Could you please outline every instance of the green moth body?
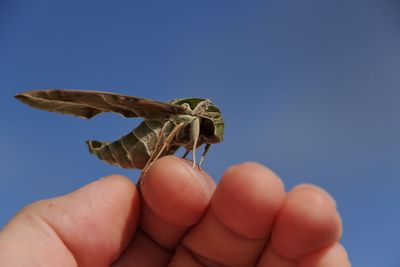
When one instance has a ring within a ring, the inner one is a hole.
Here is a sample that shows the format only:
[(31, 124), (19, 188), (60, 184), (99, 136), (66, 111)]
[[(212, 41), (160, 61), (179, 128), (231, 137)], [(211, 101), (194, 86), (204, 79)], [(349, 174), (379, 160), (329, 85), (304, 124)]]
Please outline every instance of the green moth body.
[(201, 163), (211, 144), (222, 142), (224, 135), (224, 122), (220, 111), (209, 99), (193, 98), (177, 99), (167, 103), (150, 100), (136, 97), (104, 92), (76, 90), (38, 90), (22, 93), (15, 96), (18, 100), (32, 107), (60, 113), (67, 114), (89, 119), (103, 112), (114, 112), (126, 117), (141, 117), (145, 120), (132, 131), (126, 135), (113, 142), (87, 141), (89, 151), (108, 163), (125, 168), (134, 168), (147, 170), (156, 159), (163, 156), (173, 154), (181, 147), (193, 152), (193, 162), (195, 163), (195, 149), (203, 144), (207, 145), (199, 164)]

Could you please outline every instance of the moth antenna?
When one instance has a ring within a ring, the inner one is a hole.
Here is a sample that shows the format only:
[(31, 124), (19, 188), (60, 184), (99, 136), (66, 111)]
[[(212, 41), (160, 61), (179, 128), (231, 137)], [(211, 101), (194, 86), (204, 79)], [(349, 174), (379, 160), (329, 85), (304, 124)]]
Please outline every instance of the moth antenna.
[(212, 102), (208, 99), (206, 99), (198, 104), (193, 111), (193, 115), (199, 116), (206, 112), (206, 111), (212, 104)]

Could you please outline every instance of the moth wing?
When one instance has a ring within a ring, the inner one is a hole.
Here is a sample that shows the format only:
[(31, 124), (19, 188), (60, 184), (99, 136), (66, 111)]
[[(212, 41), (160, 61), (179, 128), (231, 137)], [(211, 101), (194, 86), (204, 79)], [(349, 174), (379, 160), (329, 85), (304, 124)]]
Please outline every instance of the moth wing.
[(53, 89), (51, 90), (35, 90), (22, 93), (15, 96), (20, 101), (32, 107), (49, 111), (72, 115), (89, 119), (103, 112), (111, 112), (118, 113), (125, 117), (142, 117), (146, 119), (157, 119), (166, 118), (172, 115), (186, 114), (186, 110), (182, 106), (155, 101), (147, 99), (124, 95), (105, 92), (78, 90), (66, 90)]

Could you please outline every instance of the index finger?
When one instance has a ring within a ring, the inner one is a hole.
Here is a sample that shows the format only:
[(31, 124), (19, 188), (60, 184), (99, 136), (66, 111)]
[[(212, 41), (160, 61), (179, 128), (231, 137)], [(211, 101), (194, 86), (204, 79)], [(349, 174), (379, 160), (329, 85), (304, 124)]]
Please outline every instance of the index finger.
[(172, 156), (166, 156), (156, 161), (156, 162), (144, 178), (144, 184), (141, 190), (144, 201), (142, 201), (142, 211), (141, 220), (139, 226), (141, 229), (135, 236), (130, 245), (118, 262), (122, 266), (129, 263), (136, 262), (140, 262), (144, 266), (157, 266), (165, 265), (171, 258), (176, 247), (189, 228), (197, 223), (203, 215), (209, 205), (211, 197), (215, 189), (215, 184), (209, 175), (197, 168), (192, 168), (192, 162)]

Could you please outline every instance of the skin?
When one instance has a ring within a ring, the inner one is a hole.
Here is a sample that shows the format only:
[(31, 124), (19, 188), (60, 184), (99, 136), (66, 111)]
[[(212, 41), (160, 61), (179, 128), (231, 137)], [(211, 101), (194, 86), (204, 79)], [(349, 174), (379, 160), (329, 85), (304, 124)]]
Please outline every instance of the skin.
[(289, 267), (344, 267), (351, 266), (345, 250), (339, 243), (342, 231), (341, 220), (336, 208), (335, 202), (329, 194), (317, 186), (302, 184), (286, 193), (282, 182), (272, 171), (257, 163), (245, 163), (228, 167), (217, 187), (205, 172), (192, 168), (190, 161), (169, 156), (159, 159), (147, 173), (141, 195), (129, 179), (118, 175), (111, 175), (89, 184), (67, 195), (34, 203), (21, 210), (0, 232), (0, 262), (5, 266), (155, 266), (226, 266)]

